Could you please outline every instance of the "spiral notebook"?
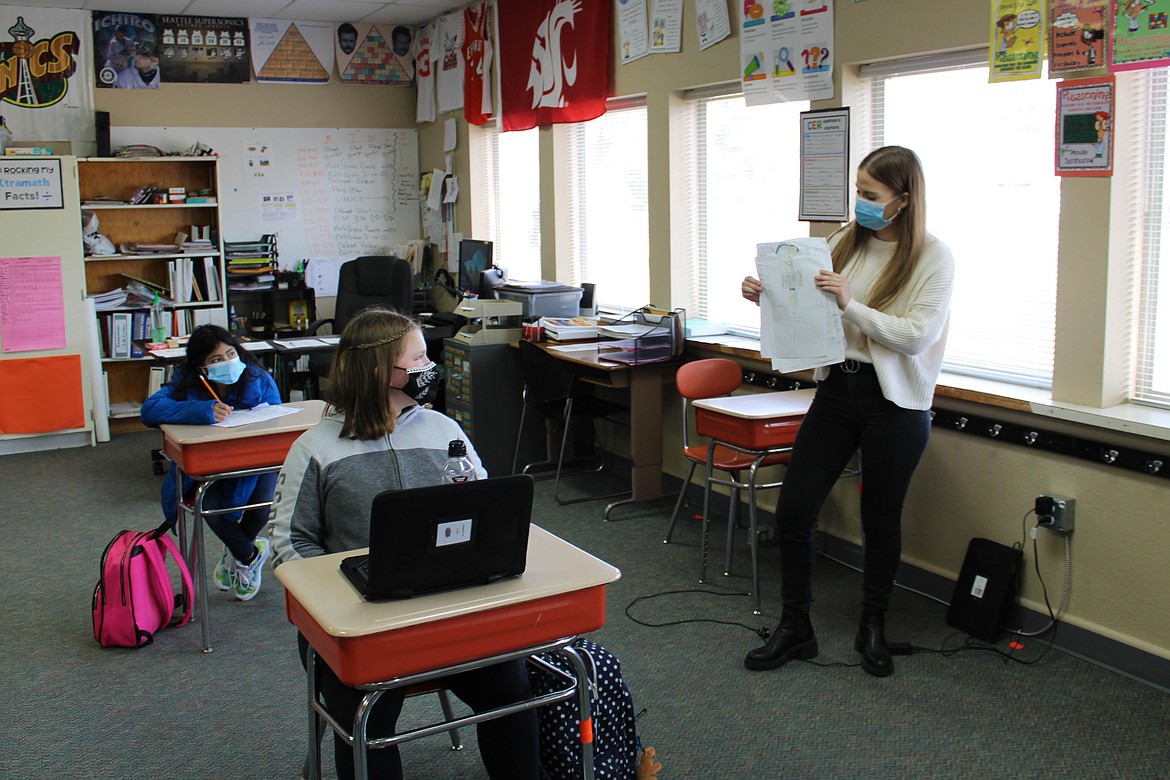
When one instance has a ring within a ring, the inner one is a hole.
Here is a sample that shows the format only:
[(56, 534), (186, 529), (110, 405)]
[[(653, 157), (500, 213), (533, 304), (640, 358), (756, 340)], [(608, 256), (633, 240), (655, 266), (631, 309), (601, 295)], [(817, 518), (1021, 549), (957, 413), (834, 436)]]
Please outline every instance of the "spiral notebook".
[(534, 481), (528, 475), (513, 475), (455, 484), (447, 484), (384, 492), (375, 497), (371, 509), (369, 554), (344, 558), (340, 566), (343, 573), (367, 600), (397, 599), (485, 584), (522, 574), (525, 570)]

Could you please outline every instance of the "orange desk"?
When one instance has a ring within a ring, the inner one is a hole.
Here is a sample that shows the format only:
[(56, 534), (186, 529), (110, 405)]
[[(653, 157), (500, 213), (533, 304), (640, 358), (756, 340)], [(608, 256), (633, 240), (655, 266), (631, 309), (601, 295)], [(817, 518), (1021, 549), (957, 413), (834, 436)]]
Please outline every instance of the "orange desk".
[[(318, 715), (336, 729), (340, 728), (317, 702), (312, 659), (319, 655), (345, 684), (366, 689), (369, 706), (359, 707), (350, 735), (355, 748), (355, 766), (365, 767), (365, 748), (385, 746), (487, 718), (479, 716), (378, 740), (366, 740), (365, 719), (381, 692), (548, 649), (562, 649), (574, 635), (598, 629), (605, 623), (605, 586), (619, 579), (621, 571), (537, 526), (531, 526), (526, 572), (518, 578), (405, 600), (366, 602), (339, 570), (340, 560), (361, 550), (283, 563), (275, 574), (285, 586), (287, 617), (310, 643), (308, 670), (311, 771), (318, 762)], [(576, 694), (588, 714), (588, 693), (578, 684)], [(541, 706), (549, 700), (533, 700), (529, 706)]]
[[(799, 428), (815, 394), (814, 389), (731, 396), (694, 401), (696, 433), (713, 441), (708, 450), (704, 495), (701, 582), (706, 580), (710, 498), (710, 485), (724, 485), (734, 490), (748, 487), (749, 526), (752, 572), (752, 590), (755, 614), (761, 614), (761, 600), (758, 565), (758, 533), (756, 521), (755, 490), (780, 487), (782, 482), (756, 484), (756, 472), (767, 458), (790, 450)], [(713, 460), (717, 444), (753, 457), (747, 482), (743, 483), (730, 478), (726, 480), (713, 477)], [(733, 526), (729, 525), (727, 549), (727, 570), (730, 571)]]
[[(200, 482), (194, 501), (189, 505), (184, 502), (180, 489), (178, 512), (180, 546), (192, 573), (195, 591), (194, 596), (201, 625), (204, 652), (211, 652), (203, 537), (203, 520), (205, 516), (245, 510), (267, 505), (272, 502), (211, 510), (202, 508), (207, 489), (220, 480), (279, 471), (291, 444), (306, 430), (320, 422), (326, 403), (317, 399), (285, 405), (301, 410), (293, 414), (233, 428), (204, 425), (162, 424), (163, 451), (179, 467), (179, 480), (185, 474)], [(189, 544), (185, 520), (190, 515), (194, 521)]]
[(576, 343), (551, 345), (544, 343), (540, 345), (549, 354), (568, 363), (578, 370), (583, 380), (601, 386), (629, 389), (630, 395), (630, 448), (632, 464), (631, 477), (632, 498), (616, 501), (607, 505), (603, 513), (603, 519), (608, 520), (612, 509), (631, 502), (654, 500), (662, 496), (662, 384), (665, 376), (672, 376), (677, 363), (669, 361), (631, 365), (600, 360), (594, 343)]

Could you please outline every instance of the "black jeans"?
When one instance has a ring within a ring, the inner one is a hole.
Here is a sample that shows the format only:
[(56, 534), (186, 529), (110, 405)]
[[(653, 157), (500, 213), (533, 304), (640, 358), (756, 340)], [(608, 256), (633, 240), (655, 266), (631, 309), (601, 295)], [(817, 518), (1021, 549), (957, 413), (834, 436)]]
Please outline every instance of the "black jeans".
[[(494, 780), (536, 780), (540, 777), (538, 717), (535, 709), (477, 723), (477, 740), (482, 760), (490, 778)], [(525, 660), (519, 659), (434, 680), (456, 695), (477, 713), (530, 698), (531, 692)], [(352, 727), (354, 716), (365, 691), (345, 685), (319, 657), (315, 666), (318, 678), (318, 690), (330, 713), (341, 723)], [(400, 688), (384, 692), (371, 711), (367, 732), (370, 738), (394, 734), (404, 700), (404, 690)], [(397, 745), (369, 751), (367, 765), (369, 778), (399, 780), (403, 777), (400, 754)], [(353, 749), (335, 734), (335, 765), (338, 777), (345, 780), (354, 778)], [(306, 657), (307, 641), (298, 633), (298, 646), (303, 665)], [(435, 767), (435, 776), (442, 776), (446, 772), (440, 767)]]
[(901, 555), (901, 514), (911, 478), (930, 436), (929, 411), (903, 409), (884, 398), (873, 365), (861, 364), (858, 373), (848, 373), (838, 366), (831, 367), (830, 375), (819, 384), (813, 402), (799, 430), (776, 509), (781, 555), (783, 608), (786, 613), (808, 615), (812, 600), (811, 577), (814, 525), (823, 504), (852, 454), (860, 448), (862, 465), (861, 514), (864, 548), (863, 605), (885, 611), (888, 605)]
[[(228, 519), (228, 515), (213, 515), (205, 518), (205, 522), (224, 543), (237, 561), (248, 561), (255, 553), (254, 541), (269, 520), (270, 508), (268, 506), (244, 511), (238, 521)], [(279, 474), (275, 473), (267, 473), (259, 476), (247, 503), (257, 503), (272, 500)], [(224, 502), (221, 491), (227, 487), (227, 483), (221, 482), (213, 486), (204, 499), (204, 508), (211, 509), (220, 508)]]

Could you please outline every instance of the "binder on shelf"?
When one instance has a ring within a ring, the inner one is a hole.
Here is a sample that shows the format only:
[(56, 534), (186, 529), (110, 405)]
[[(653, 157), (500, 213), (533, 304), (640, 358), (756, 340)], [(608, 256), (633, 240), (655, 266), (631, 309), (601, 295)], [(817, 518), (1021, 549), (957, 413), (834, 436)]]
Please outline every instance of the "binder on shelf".
[(632, 312), (616, 322), (598, 328), (598, 359), (632, 365), (670, 360), (681, 355), (685, 344), (685, 310), (680, 308), (670, 311), (645, 306)]
[(129, 359), (132, 355), (132, 312), (115, 312), (110, 315), (110, 332), (111, 336), (110, 357), (116, 359)]
[(148, 398), (153, 395), (161, 389), (165, 382), (165, 366), (151, 366), (147, 394)]

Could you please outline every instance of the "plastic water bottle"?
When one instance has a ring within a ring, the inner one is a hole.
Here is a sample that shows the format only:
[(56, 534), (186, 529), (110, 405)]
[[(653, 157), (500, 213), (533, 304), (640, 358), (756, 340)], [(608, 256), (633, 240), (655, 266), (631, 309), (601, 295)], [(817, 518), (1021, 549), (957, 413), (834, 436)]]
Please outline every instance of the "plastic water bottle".
[(166, 340), (167, 332), (165, 314), (159, 295), (156, 291), (150, 312), (151, 324), (151, 341), (155, 343), (160, 343)]
[(235, 306), (233, 304), (230, 308), (229, 323), (229, 330), (233, 332), (237, 331), (239, 327)]
[(443, 483), (460, 483), (475, 480), (476, 478), (474, 467), (467, 454), (466, 442), (460, 439), (450, 440), (448, 447), (448, 459), (443, 468)]

